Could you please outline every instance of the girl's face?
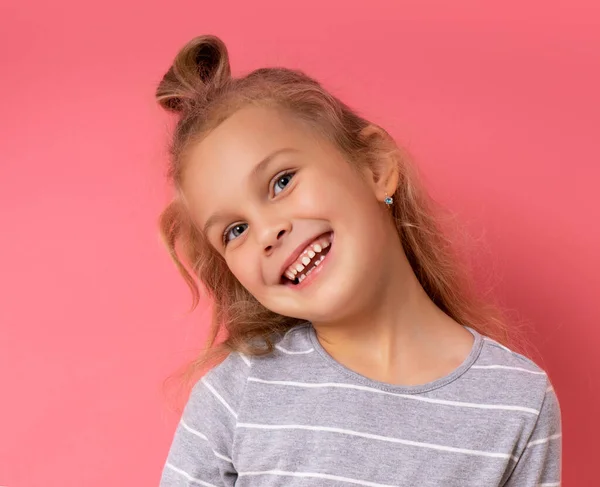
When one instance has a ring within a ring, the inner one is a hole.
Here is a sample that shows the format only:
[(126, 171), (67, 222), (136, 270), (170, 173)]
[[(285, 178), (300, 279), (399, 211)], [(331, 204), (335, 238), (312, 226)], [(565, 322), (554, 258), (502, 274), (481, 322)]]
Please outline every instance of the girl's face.
[(270, 108), (250, 106), (239, 110), (206, 136), (190, 153), (184, 173), (182, 191), (195, 223), (206, 235), (211, 244), (224, 258), (235, 277), (264, 306), (277, 313), (314, 322), (331, 322), (339, 320), (358, 310), (366, 300), (374, 297), (386, 274), (386, 248), (400, 242), (381, 202), (386, 191), (368, 169), (360, 172), (351, 165), (337, 148), (289, 114)]

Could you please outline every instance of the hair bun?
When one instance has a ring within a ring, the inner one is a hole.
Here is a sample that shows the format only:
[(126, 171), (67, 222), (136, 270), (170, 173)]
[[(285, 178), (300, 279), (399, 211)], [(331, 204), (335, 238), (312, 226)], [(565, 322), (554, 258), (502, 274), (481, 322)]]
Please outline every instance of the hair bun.
[(228, 52), (226, 46), (220, 38), (210, 35), (196, 37), (188, 42), (177, 54), (173, 63), (159, 84), (156, 93), (156, 97), (161, 106), (169, 111), (181, 112), (190, 107), (212, 89), (218, 88), (228, 81), (231, 76)]

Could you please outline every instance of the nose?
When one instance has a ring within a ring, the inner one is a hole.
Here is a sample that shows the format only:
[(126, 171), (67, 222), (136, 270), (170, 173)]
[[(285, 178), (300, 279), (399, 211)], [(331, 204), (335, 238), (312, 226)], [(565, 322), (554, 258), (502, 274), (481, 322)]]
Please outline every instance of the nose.
[(269, 254), (280, 245), (284, 238), (291, 230), (291, 222), (284, 219), (277, 219), (264, 227), (260, 233), (259, 240), (260, 238), (260, 244), (266, 254)]

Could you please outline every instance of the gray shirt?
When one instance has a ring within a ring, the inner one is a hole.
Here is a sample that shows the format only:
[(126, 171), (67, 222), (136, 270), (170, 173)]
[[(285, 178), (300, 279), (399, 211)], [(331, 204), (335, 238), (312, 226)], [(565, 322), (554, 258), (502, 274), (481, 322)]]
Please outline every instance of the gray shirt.
[(346, 368), (332, 358), (320, 344), (311, 325), (301, 325), (288, 332), (271, 355), (258, 358), (234, 353), (195, 384), (176, 431), (162, 473), (160, 487), (206, 486), (269, 487), (420, 486), (466, 487), (501, 486), (514, 487), (559, 486), (561, 471), (561, 424), (559, 404), (546, 374), (531, 361), (469, 328), (475, 339), (472, 351), (460, 367), (445, 377), (421, 386), (396, 386), (371, 380)]

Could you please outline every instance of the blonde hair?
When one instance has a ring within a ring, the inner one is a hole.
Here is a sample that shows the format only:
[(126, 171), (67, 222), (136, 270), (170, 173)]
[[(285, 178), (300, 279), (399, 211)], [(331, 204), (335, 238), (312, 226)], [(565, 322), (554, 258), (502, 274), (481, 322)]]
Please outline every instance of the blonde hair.
[(352, 164), (365, 164), (383, 154), (393, 153), (401, 170), (401, 178), (393, 199), (392, 213), (405, 253), (418, 280), (433, 302), (454, 320), (503, 343), (508, 343), (507, 325), (500, 308), (485, 299), (475, 289), (465, 266), (454, 249), (450, 238), (441, 230), (439, 212), (434, 210), (434, 202), (423, 189), (407, 152), (399, 147), (386, 132), (379, 128), (365, 137), (365, 128), (374, 126), (324, 89), (318, 82), (299, 71), (281, 68), (261, 68), (239, 78), (232, 78), (226, 46), (218, 37), (201, 36), (193, 39), (182, 48), (157, 88), (156, 97), (162, 107), (178, 116), (170, 151), (171, 158), (168, 174), (176, 189), (176, 196), (160, 215), (160, 231), (172, 259), (191, 290), (193, 298), (192, 309), (196, 307), (200, 299), (199, 280), (213, 303), (212, 323), (205, 352), (186, 367), (183, 375), (189, 379), (233, 350), (251, 355), (266, 354), (273, 350), (275, 337), (302, 321), (274, 313), (260, 304), (233, 276), (221, 255), (212, 248), (191, 222), (181, 198), (182, 171), (187, 151), (208, 132), (241, 107), (250, 104), (261, 104), (284, 110), (319, 129), (321, 133), (337, 146)]

